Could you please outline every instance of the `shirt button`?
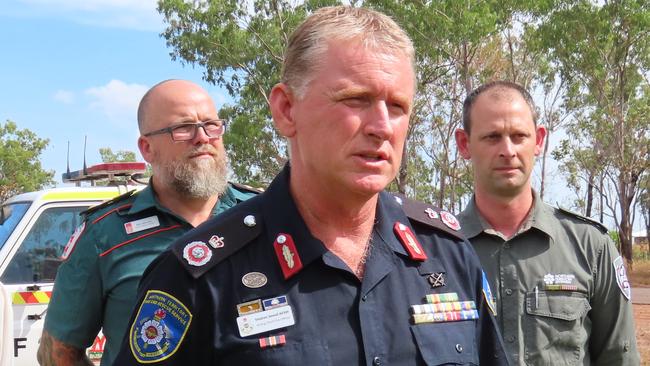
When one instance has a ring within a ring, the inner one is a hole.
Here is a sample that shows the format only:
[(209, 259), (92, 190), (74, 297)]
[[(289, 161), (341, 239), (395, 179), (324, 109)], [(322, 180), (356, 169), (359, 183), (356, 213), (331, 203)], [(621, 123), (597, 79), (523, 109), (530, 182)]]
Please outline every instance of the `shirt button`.
[(515, 337), (511, 335), (512, 336), (508, 336), (507, 339), (507, 340), (509, 343), (513, 343), (515, 341)]
[(462, 353), (463, 349), (462, 345), (458, 344), (456, 344), (455, 348), (458, 353)]
[(373, 358), (373, 365), (377, 366), (381, 366), (382, 364), (381, 358), (377, 356)]
[(505, 293), (508, 295), (512, 295), (513, 292), (512, 289), (509, 288), (505, 290)]
[(366, 301), (367, 299), (367, 295), (363, 295), (365, 296), (362, 296), (362, 301)]

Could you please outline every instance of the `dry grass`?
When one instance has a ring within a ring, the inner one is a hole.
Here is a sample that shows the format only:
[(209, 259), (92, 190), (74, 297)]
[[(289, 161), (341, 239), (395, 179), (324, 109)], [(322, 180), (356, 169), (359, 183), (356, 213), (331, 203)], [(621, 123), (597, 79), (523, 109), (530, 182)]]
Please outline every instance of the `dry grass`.
[(641, 356), (641, 365), (647, 366), (650, 365), (650, 305), (634, 304), (635, 323), (636, 327), (637, 346)]
[(633, 270), (628, 273), (630, 283), (632, 287), (650, 287), (650, 260), (635, 260), (633, 267)]

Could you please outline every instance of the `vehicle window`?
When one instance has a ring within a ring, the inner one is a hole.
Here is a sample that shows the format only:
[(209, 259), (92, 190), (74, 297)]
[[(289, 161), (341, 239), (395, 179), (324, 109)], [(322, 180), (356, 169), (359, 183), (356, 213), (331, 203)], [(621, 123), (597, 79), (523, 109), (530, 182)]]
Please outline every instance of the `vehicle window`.
[(6, 241), (13, 231), (31, 204), (28, 202), (23, 202), (21, 203), (15, 203), (3, 205), (0, 211), (0, 249), (3, 247)]
[(63, 207), (49, 208), (42, 212), (26, 237), (18, 251), (11, 261), (0, 279), (5, 284), (16, 284), (38, 282), (53, 282), (58, 268), (61, 262), (60, 258), (66, 244), (76, 227), (81, 224), (82, 217), (78, 214), (88, 207)]

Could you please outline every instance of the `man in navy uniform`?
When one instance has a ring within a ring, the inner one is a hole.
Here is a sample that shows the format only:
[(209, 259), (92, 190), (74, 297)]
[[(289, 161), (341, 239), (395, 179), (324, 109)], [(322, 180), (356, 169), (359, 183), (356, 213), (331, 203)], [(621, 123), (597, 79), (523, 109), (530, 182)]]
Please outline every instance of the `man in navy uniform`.
[(389, 17), (366, 8), (328, 7), (315, 12), (291, 35), (283, 66), (282, 81), (271, 90), (270, 107), (277, 130), (289, 140), (290, 161), (264, 193), (210, 221), (183, 237), (149, 266), (139, 288), (138, 302), (116, 364), (159, 363), (173, 365), (334, 365), (507, 364), (504, 349), (484, 292), (489, 292), (476, 255), (459, 233), (459, 223), (447, 212), (386, 193), (382, 190), (394, 179), (399, 168), (413, 104), (415, 85), (413, 44), (403, 30)]

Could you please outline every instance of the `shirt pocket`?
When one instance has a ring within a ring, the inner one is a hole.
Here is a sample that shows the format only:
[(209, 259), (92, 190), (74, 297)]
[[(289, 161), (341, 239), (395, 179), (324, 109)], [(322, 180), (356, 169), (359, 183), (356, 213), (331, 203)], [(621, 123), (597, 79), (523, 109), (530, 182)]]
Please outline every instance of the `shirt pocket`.
[(262, 349), (262, 348), (253, 346), (240, 352), (233, 352), (229, 354), (223, 360), (220, 364), (237, 366), (246, 365), (275, 365), (279, 366), (332, 365), (329, 348), (326, 345), (317, 340), (310, 342), (288, 343), (284, 345)]
[(432, 323), (411, 325), (411, 331), (415, 340), (420, 354), (426, 365), (479, 365), (475, 338), (476, 326), (476, 321), (458, 321), (456, 322)]
[(587, 332), (586, 327), (592, 326), (588, 323), (587, 314), (591, 308), (586, 294), (572, 291), (541, 291), (526, 293), (526, 315), (524, 320), (525, 344), (525, 360), (528, 365), (574, 365), (584, 358), (584, 353), (587, 346)]

